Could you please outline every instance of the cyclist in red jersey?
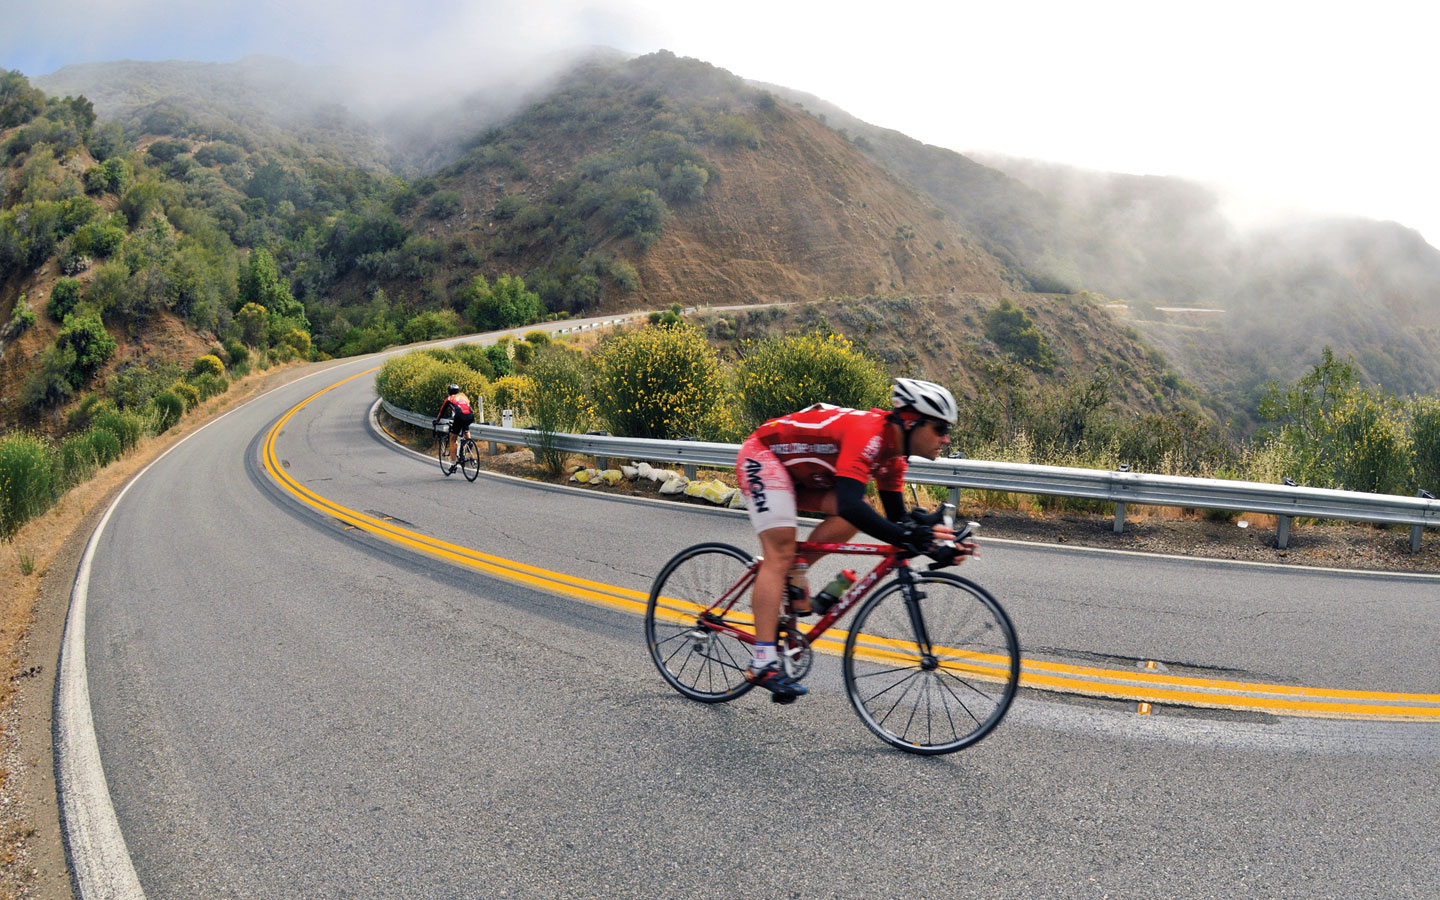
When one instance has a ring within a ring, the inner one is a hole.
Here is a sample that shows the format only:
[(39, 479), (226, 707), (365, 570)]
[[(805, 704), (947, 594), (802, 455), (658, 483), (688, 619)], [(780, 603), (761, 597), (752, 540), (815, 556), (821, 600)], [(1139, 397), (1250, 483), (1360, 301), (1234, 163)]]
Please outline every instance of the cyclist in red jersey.
[[(954, 396), (940, 384), (898, 377), (892, 388), (892, 410), (857, 410), (821, 404), (763, 423), (743, 444), (737, 458), (737, 477), (762, 546), (763, 559), (752, 591), (757, 640), (748, 675), (752, 682), (771, 691), (777, 701), (787, 702), (809, 691), (780, 666), (775, 646), (782, 599), (789, 589), (797, 614), (809, 615), (809, 598), (803, 570), (823, 554), (796, 554), (798, 509), (827, 514), (807, 539), (819, 543), (844, 543), (861, 530), (878, 540), (922, 554), (954, 536), (953, 530), (940, 523), (933, 526), (911, 521), (906, 514), (902, 491), (908, 456), (935, 458), (950, 442), (949, 433), (958, 416)], [(886, 514), (881, 516), (865, 499), (866, 484), (874, 479)]]
[(469, 427), (474, 423), (474, 415), (469, 398), (462, 390), (459, 384), (451, 383), (447, 388), (448, 395), (434, 421), (437, 426), (443, 419), (450, 419), (448, 445), (449, 459), (452, 463), (450, 471), (453, 472), (458, 460), (457, 450), (458, 436), (468, 432)]

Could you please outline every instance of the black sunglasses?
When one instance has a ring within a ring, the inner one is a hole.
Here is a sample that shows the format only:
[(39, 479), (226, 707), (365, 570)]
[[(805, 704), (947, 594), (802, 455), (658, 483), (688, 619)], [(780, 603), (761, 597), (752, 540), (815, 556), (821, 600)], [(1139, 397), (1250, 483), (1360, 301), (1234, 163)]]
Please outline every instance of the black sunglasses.
[(929, 422), (934, 428), (937, 434), (942, 437), (949, 435), (952, 427), (950, 423), (935, 419), (930, 419)]

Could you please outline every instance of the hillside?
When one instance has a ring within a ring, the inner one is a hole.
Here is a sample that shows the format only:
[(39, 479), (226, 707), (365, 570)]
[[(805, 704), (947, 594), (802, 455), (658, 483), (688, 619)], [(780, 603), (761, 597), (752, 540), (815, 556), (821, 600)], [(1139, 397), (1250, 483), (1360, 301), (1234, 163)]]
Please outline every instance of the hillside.
[(383, 133), (344, 105), (351, 89), (337, 71), (299, 65), (276, 57), (252, 56), (232, 64), (179, 61), (153, 62), (123, 61), (72, 65), (33, 80), (34, 85), (52, 96), (83, 95), (93, 102), (98, 119), (118, 124), (132, 135), (168, 135), (193, 131), (249, 149), (290, 147), (376, 172), (388, 172), (394, 159)]
[[(952, 290), (992, 293), (1012, 289), (1014, 278), (969, 235), (923, 197), (894, 179), (824, 126), (718, 68), (663, 53), (619, 63), (585, 65), (570, 74), (550, 96), (505, 126), (483, 134), (474, 150), (418, 186), (426, 197), (404, 214), (404, 223), (445, 248), (440, 267), (445, 289), (455, 291), (464, 285), (455, 261), (474, 262), (487, 277), (518, 270), (552, 308), (575, 312), (598, 307), (813, 299), (833, 295), (947, 293)], [(416, 290), (397, 279), (382, 285), (391, 296)], [(435, 197), (452, 198), (438, 215)]]
[[(38, 311), (60, 281), (73, 278), (82, 312), (102, 320), (121, 350), (94, 370), (66, 370), (49, 394), (11, 390), (5, 418), (43, 413), (53, 421), (122, 366), (149, 360), (160, 329), (191, 328), (196, 347), (245, 343), (270, 356), (292, 344), (339, 356), (478, 327), (476, 302), (504, 277), (521, 276), (544, 316), (685, 305), (860, 299), (863, 303), (934, 301), (934, 334), (914, 334), (915, 359), (875, 335), (911, 332), (859, 313), (836, 326), (862, 328), (895, 371), (922, 371), (979, 393), (1000, 373), (1034, 386), (1056, 386), (1104, 370), (1116, 379), (1117, 394), (1138, 412), (1194, 404), (1161, 359), (1119, 329), (1090, 301), (1026, 292), (1043, 281), (986, 237), (814, 115), (711, 65), (662, 52), (633, 60), (595, 54), (551, 84), (544, 95), (496, 126), (503, 92), (476, 92), (438, 139), (413, 145), (448, 161), (427, 177), (410, 181), (384, 174), (384, 134), (337, 106), (322, 74), (261, 58), (225, 66), (179, 63), (73, 66), (41, 82), (62, 89), (97, 87), (98, 108), (112, 112), (63, 134), (49, 116), (65, 117), (70, 106), (52, 96), (43, 116), (6, 133), (7, 183), (2, 315), (25, 293)], [(1056, 350), (1057, 363), (1019, 365), (984, 335), (984, 317), (1006, 296), (1038, 330), (1026, 332)], [(59, 319), (41, 323), (0, 360), (7, 386), (25, 388), (49, 360), (59, 366)], [(994, 186), (993, 209), (1015, 190), (1039, 210), (1045, 201), (1007, 176), (972, 164), (976, 178)], [(24, 232), (36, 212), (60, 217), (42, 240)]]
[[(1087, 290), (1128, 301), (1143, 311), (1132, 323), (1167, 354), (1179, 372), (1216, 397), (1242, 431), (1254, 427), (1255, 406), (1267, 380), (1293, 381), (1316, 363), (1324, 345), (1354, 357), (1366, 380), (1400, 395), (1440, 390), (1440, 252), (1397, 224), (1362, 220), (1300, 222), (1261, 231), (1242, 231), (1224, 217), (1220, 197), (1206, 187), (1179, 179), (1086, 171), (1063, 165), (989, 155), (971, 158), (859, 120), (822, 99), (776, 87), (775, 91), (809, 110), (892, 173), (919, 190), (981, 239), (983, 246), (1037, 290), (1066, 291)], [(1168, 305), (1225, 309), (1225, 315), (1204, 317), (1155, 311)]]
[[(1364, 380), (1399, 396), (1440, 391), (1440, 251), (1424, 242), (1418, 233), (1395, 223), (1355, 219), (1310, 219), (1256, 230), (1239, 230), (1222, 215), (1220, 198), (1211, 190), (1184, 180), (1097, 173), (1051, 164), (981, 157), (1041, 193), (1054, 205), (1063, 234), (1069, 235), (1076, 282), (1092, 290), (1152, 308), (1132, 324), (1165, 352), (1180, 373), (1219, 398), (1242, 431), (1254, 427), (1256, 406), (1268, 381), (1293, 382), (1318, 362), (1326, 345), (1342, 357), (1353, 356)], [(1152, 311), (1169, 305), (1220, 308), (1225, 314), (1206, 316)]]
[(842, 332), (867, 354), (882, 361), (891, 373), (935, 380), (949, 385), (968, 410), (980, 397), (994, 397), (1015, 390), (1034, 396), (1099, 379), (1106, 385), (1116, 410), (1133, 416), (1156, 415), (1183, 409), (1200, 412), (1200, 398), (1168, 369), (1164, 358), (1092, 298), (1084, 296), (1029, 297), (1022, 307), (1048, 341), (1056, 360), (1053, 369), (1043, 371), (1014, 362), (1007, 349), (987, 334), (986, 319), (1001, 303), (994, 297), (959, 294), (929, 299), (908, 298), (832, 300), (751, 311), (702, 312), (700, 320), (723, 357), (745, 354), (748, 343), (818, 330)]

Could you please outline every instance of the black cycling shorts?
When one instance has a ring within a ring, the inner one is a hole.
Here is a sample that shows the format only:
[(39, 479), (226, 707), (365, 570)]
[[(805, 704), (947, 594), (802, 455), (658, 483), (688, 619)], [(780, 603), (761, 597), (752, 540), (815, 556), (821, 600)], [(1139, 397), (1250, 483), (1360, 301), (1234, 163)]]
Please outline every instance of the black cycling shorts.
[(473, 414), (457, 414), (454, 417), (450, 427), (450, 434), (462, 435), (467, 433), (469, 427), (473, 424), (474, 420)]

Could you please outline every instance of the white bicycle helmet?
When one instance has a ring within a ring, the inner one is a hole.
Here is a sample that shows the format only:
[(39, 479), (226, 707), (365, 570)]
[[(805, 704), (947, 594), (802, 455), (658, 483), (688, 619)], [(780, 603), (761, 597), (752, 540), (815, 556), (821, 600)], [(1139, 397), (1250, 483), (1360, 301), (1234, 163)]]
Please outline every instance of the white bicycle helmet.
[(958, 415), (957, 403), (950, 391), (941, 385), (927, 381), (905, 378), (895, 378), (892, 390), (892, 404), (895, 410), (909, 409), (931, 418), (944, 421), (952, 425), (956, 423)]

